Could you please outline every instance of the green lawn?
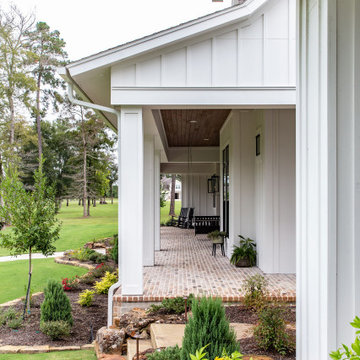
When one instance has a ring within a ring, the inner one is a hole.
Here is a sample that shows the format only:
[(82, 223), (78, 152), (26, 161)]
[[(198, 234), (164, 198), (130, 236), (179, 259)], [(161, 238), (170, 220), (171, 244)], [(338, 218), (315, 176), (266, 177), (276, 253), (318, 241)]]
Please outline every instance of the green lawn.
[[(19, 261), (5, 262), (0, 262), (1, 285), (0, 292), (0, 303), (2, 303), (21, 297), (25, 295), (25, 285), (27, 285), (28, 275), (28, 260), (17, 260)], [(77, 275), (81, 275), (87, 272), (87, 269), (67, 265), (63, 265), (55, 263), (53, 258), (47, 259), (39, 259), (33, 260), (33, 272), (31, 289), (35, 292), (43, 291), (46, 284), (49, 279), (54, 279), (59, 281), (63, 278)]]
[(88, 350), (81, 350), (77, 351), (67, 351), (55, 352), (36, 354), (1, 354), (0, 356), (1, 360), (41, 360), (43, 359), (50, 360), (96, 360), (96, 356), (94, 351)]
[[(167, 201), (165, 207), (162, 207), (161, 209), (160, 222), (162, 224), (172, 218), (169, 215), (170, 205), (170, 201)], [(175, 203), (175, 211), (176, 215), (179, 215), (181, 208), (181, 202), (180, 200), (176, 200)]]
[[(92, 240), (110, 236), (118, 232), (117, 227), (117, 221), (118, 207), (117, 200), (114, 200), (114, 204), (111, 204), (109, 199), (107, 205), (98, 205), (90, 208), (90, 217), (86, 218), (82, 218), (83, 208), (79, 206), (77, 201), (71, 201), (69, 206), (67, 208), (65, 200), (58, 216), (58, 217), (62, 222), (62, 226), (60, 235), (60, 239), (56, 243), (56, 251), (61, 251), (79, 248), (87, 242)], [(9, 250), (0, 247), (0, 256), (9, 255)], [(10, 232), (10, 229), (5, 230)]]

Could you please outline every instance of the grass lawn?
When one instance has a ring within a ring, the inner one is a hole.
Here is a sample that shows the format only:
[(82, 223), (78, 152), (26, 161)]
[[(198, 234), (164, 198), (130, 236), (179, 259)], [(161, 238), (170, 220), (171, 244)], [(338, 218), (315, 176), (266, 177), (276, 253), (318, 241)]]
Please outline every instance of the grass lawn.
[[(170, 201), (166, 201), (166, 205), (165, 206), (161, 208), (160, 223), (162, 224), (172, 218), (169, 215), (170, 205)], [(179, 215), (181, 208), (181, 202), (180, 200), (176, 200), (175, 203), (175, 211), (176, 215)]]
[(1, 360), (41, 360), (43, 359), (50, 360), (96, 360), (96, 356), (94, 351), (88, 350), (80, 350), (78, 351), (67, 351), (55, 352), (36, 354), (1, 354)]
[[(117, 224), (118, 220), (117, 216), (118, 212), (118, 206), (116, 198), (112, 205), (108, 199), (108, 204), (104, 205), (98, 205), (90, 208), (90, 217), (86, 218), (82, 218), (83, 208), (79, 206), (77, 201), (71, 201), (69, 206), (67, 208), (65, 200), (58, 216), (58, 217), (62, 222), (62, 226), (60, 235), (60, 239), (56, 243), (56, 251), (61, 251), (78, 248), (85, 244), (86, 242), (105, 237), (111, 236), (118, 232)], [(0, 247), (0, 256), (5, 256), (10, 254), (9, 250)], [(4, 231), (11, 231), (8, 229)]]
[[(19, 261), (4, 262), (0, 262), (1, 285), (0, 292), (0, 303), (2, 303), (21, 297), (25, 295), (25, 285), (27, 285), (28, 277), (28, 260), (17, 260)], [(63, 278), (77, 275), (81, 275), (87, 272), (87, 269), (67, 265), (63, 265), (55, 263), (53, 258), (47, 259), (39, 259), (33, 260), (33, 270), (32, 283), (31, 287), (34, 293), (36, 292), (43, 291), (46, 284), (49, 279), (54, 279), (59, 281)]]

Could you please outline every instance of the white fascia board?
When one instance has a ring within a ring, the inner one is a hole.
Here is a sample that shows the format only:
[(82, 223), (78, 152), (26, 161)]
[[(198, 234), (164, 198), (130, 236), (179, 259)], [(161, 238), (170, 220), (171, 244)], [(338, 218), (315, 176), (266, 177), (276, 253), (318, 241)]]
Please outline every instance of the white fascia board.
[(270, 88), (264, 87), (244, 88), (240, 87), (228, 88), (211, 87), (195, 88), (178, 88), (161, 87), (155, 88), (145, 88), (135, 87), (131, 88), (119, 87), (112, 87), (111, 104), (115, 106), (124, 104), (131, 105), (140, 105), (145, 106), (150, 105), (157, 106), (161, 105), (166, 106), (178, 105), (176, 106), (221, 106), (296, 106), (296, 87), (276, 87)]
[(72, 76), (99, 68), (113, 65), (118, 62), (156, 49), (190, 37), (196, 36), (202, 33), (227, 25), (247, 19), (268, 2), (270, 0), (248, 0), (243, 6), (234, 6), (226, 9), (194, 20), (131, 42), (99, 53), (77, 61), (70, 63), (66, 67), (70, 72)]

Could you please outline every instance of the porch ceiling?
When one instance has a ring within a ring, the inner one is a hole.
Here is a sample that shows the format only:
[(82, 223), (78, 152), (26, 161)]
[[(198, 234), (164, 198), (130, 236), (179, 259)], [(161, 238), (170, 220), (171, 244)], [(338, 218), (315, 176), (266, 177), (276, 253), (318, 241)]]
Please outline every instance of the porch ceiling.
[(170, 147), (209, 146), (219, 146), (219, 132), (223, 124), (227, 118), (231, 110), (229, 109), (178, 109), (174, 110), (161, 110), (161, 114), (169, 148)]

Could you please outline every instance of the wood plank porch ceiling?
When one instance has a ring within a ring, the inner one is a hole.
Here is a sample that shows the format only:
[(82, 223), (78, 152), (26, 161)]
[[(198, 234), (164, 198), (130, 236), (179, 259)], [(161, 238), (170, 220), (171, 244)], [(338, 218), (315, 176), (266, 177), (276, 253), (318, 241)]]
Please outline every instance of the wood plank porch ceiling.
[(166, 135), (169, 147), (186, 147), (191, 146), (195, 147), (202, 146), (219, 146), (220, 142), (219, 136), (219, 132), (222, 126), (229, 114), (231, 110), (227, 109), (209, 109), (205, 110), (195, 109), (196, 110), (188, 109), (174, 110), (161, 110), (161, 114)]

